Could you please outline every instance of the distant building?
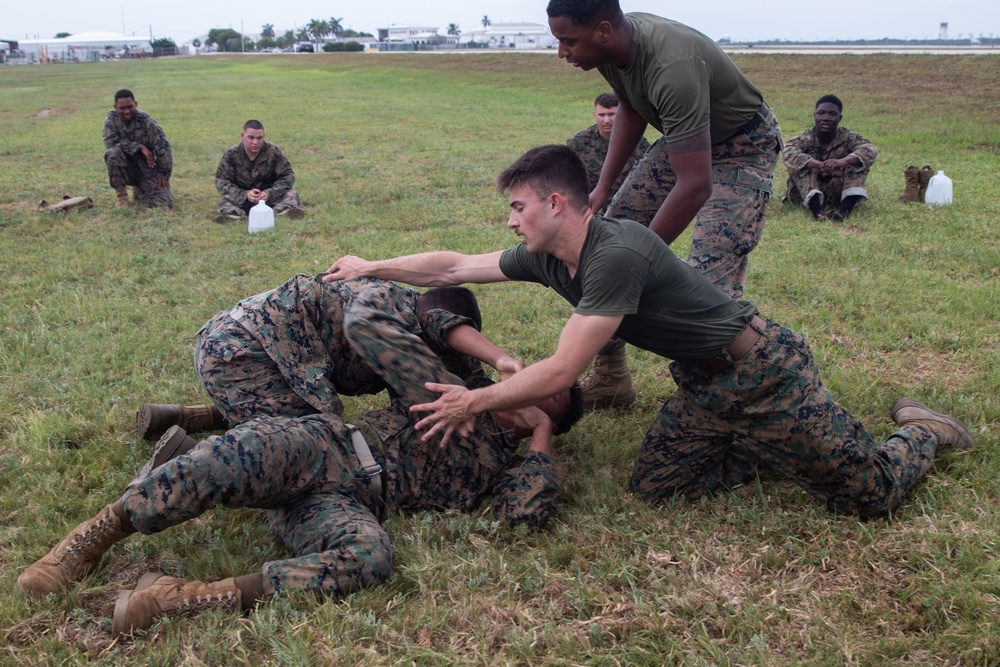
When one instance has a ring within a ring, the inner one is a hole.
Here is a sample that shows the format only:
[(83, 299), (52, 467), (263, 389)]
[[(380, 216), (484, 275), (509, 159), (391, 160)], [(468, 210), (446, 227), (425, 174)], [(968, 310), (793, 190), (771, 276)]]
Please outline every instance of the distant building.
[(463, 43), (473, 41), (481, 44), (485, 44), (491, 48), (536, 49), (556, 48), (559, 44), (546, 26), (534, 23), (494, 23), (484, 28), (465, 31), (460, 38)]
[(941, 22), (939, 30), (939, 40), (948, 40), (948, 22)]
[(4, 63), (18, 52), (19, 48), (19, 42), (16, 40), (6, 40), (0, 39), (0, 63)]
[(41, 63), (48, 62), (87, 62), (111, 58), (145, 56), (153, 52), (147, 37), (127, 36), (114, 33), (88, 32), (61, 38), (26, 40), (19, 40), (19, 55), (16, 61)]
[(350, 38), (350, 41), (357, 41), (366, 45), (366, 48), (376, 48), (383, 51), (408, 51), (438, 48), (447, 48), (456, 46), (458, 42), (458, 36), (450, 35), (438, 35), (438, 27), (390, 24), (387, 28), (378, 28), (378, 38), (377, 43), (370, 43), (358, 38)]

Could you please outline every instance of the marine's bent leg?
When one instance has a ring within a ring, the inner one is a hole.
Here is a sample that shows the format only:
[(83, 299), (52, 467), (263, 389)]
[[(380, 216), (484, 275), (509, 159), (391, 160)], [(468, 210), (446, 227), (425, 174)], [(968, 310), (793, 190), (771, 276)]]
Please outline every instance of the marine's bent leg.
[[(259, 416), (279, 416), (293, 418), (315, 413), (315, 409), (294, 391), (258, 340), (229, 316), (229, 311), (223, 311), (210, 320), (198, 333), (194, 352), (195, 368), (209, 398), (231, 425), (241, 424)], [(338, 399), (336, 405), (343, 411)]]
[(743, 297), (749, 255), (760, 241), (773, 184), (773, 173), (778, 160), (780, 130), (772, 113), (749, 135), (740, 134), (712, 148), (713, 192), (696, 217), (688, 263), (725, 293), (736, 299)]
[(342, 440), (349, 442), (348, 430), (333, 417), (314, 416), (298, 419), (262, 418), (235, 428), (220, 436), (212, 436), (198, 444), (193, 450), (158, 467), (148, 476), (129, 485), (122, 499), (129, 520), (143, 534), (152, 534), (194, 518), (214, 507), (223, 506), (229, 508), (252, 507), (266, 509), (293, 502), (325, 485), (351, 482), (357, 463), (346, 464), (341, 448), (334, 445)]
[(676, 183), (676, 176), (670, 164), (666, 139), (662, 137), (651, 145), (649, 149), (633, 167), (617, 193), (612, 193), (612, 198), (606, 209), (605, 217), (633, 220), (648, 226)]
[(677, 390), (666, 402), (646, 435), (636, 460), (630, 483), (630, 491), (647, 501), (667, 500), (676, 495), (694, 499), (719, 490), (724, 484), (723, 463), (731, 440), (728, 426), (720, 421), (717, 415), (701, 407), (681, 390)]
[(266, 592), (293, 589), (315, 590), (340, 595), (382, 583), (389, 577), (392, 567), (392, 546), (388, 535), (371, 511), (352, 498), (339, 494), (313, 494), (291, 505), (269, 512), (269, 522), (272, 531), (295, 557), (290, 559), (265, 563), (261, 570)]

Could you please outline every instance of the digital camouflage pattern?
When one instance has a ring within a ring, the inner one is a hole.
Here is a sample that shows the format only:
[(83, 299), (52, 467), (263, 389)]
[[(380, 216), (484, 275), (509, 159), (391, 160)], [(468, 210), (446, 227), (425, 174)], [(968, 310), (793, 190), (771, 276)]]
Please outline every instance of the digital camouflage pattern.
[(918, 425), (900, 427), (879, 447), (862, 424), (839, 405), (822, 382), (807, 342), (801, 334), (768, 322), (759, 341), (740, 362), (707, 380), (676, 361), (670, 367), (678, 390), (667, 400), (645, 438), (631, 478), (631, 491), (649, 501), (668, 500), (676, 495), (693, 499), (754, 478), (752, 458), (760, 460), (838, 512), (855, 512), (864, 517), (884, 515), (897, 508), (906, 494), (933, 465), (937, 446), (934, 433)]
[[(107, 114), (102, 133), (104, 144), (107, 150), (104, 157), (107, 166), (110, 186), (114, 188), (131, 185), (136, 187), (139, 200), (148, 207), (172, 206), (174, 202), (172, 189), (162, 187), (155, 182), (154, 176), (169, 181), (172, 173), (172, 154), (170, 144), (159, 124), (144, 112), (136, 110), (131, 123), (125, 123), (113, 108)], [(144, 146), (152, 152), (155, 162), (154, 168), (150, 169), (139, 147)]]
[[(367, 294), (361, 307), (387, 312), (429, 342), (435, 351), (445, 350), (444, 337), (453, 326), (472, 323), (466, 318), (439, 310), (429, 311), (420, 324), (416, 314), (418, 292), (389, 282), (365, 278), (324, 283), (318, 277), (299, 274), (272, 290), (244, 299), (231, 309), (217, 314), (198, 332), (194, 351), (195, 367), (209, 397), (230, 424), (240, 424), (259, 416), (297, 417), (315, 413), (341, 414), (344, 408), (337, 394), (354, 395), (377, 393), (386, 387), (382, 378), (351, 346), (345, 333), (345, 317), (350, 306), (362, 292)], [(448, 355), (464, 378), (482, 366), (457, 355)]]
[[(567, 146), (573, 150), (583, 162), (589, 178), (589, 189), (593, 189), (598, 181), (606, 158), (609, 145), (609, 140), (603, 138), (600, 134), (598, 125), (594, 124), (588, 128), (580, 131), (567, 141)], [(642, 136), (639, 143), (612, 187), (612, 193), (617, 192), (627, 176), (636, 163), (649, 148), (651, 144)]]
[(247, 198), (247, 190), (258, 189), (267, 193), (266, 203), (277, 212), (287, 209), (299, 207), (299, 197), (293, 188), (295, 177), (292, 167), (280, 148), (265, 141), (256, 159), (250, 160), (241, 142), (226, 150), (221, 159), (215, 177), (216, 188), (221, 196), (217, 211), (222, 215), (247, 215), (252, 205)]
[[(839, 126), (829, 145), (821, 145), (813, 127), (788, 141), (783, 149), (782, 158), (788, 174), (787, 191), (782, 201), (792, 205), (807, 205), (812, 196), (819, 195), (825, 209), (836, 210), (843, 198), (854, 196), (868, 198), (865, 185), (868, 174), (878, 155), (877, 148), (863, 136)], [(823, 161), (843, 158), (851, 155), (858, 157), (862, 163), (860, 167), (847, 166), (841, 174), (829, 175), (813, 169), (805, 169), (805, 165), (812, 159)]]
[[(781, 132), (773, 112), (769, 110), (762, 123), (749, 134), (741, 133), (711, 148), (713, 192), (696, 217), (688, 263), (722, 291), (735, 299), (743, 298), (749, 253), (756, 247), (762, 235), (767, 208), (773, 187), (773, 174), (781, 147)], [(634, 167), (607, 207), (606, 217), (634, 220), (648, 226), (676, 182), (676, 176), (670, 165), (666, 138), (662, 137), (655, 142)]]
[(531, 451), (523, 460), (516, 455), (517, 440), (489, 414), (478, 415), (474, 433), (440, 448), (437, 441), (422, 442), (409, 414), (408, 405), (433, 398), (423, 382), (458, 382), (412, 328), (417, 323), (391, 308), (374, 318), (371, 310), (380, 300), (379, 288), (358, 294), (344, 320), (349, 343), (371, 367), (380, 369), (397, 396), (388, 408), (368, 412), (355, 422), (384, 471), (384, 499), (375, 497), (354, 451), (349, 429), (335, 414), (316, 414), (296, 418), (262, 417), (201, 442), (194, 450), (157, 468), (150, 475), (131, 484), (122, 498), (124, 508), (138, 532), (150, 534), (187, 521), (216, 506), (267, 509), (270, 529), (291, 553), (293, 558), (265, 563), (261, 570), (265, 595), (293, 587), (342, 594), (383, 582), (392, 570), (392, 545), (379, 522), (398, 509), (474, 510), (490, 494), (495, 512), (501, 520), (541, 525), (550, 518), (558, 490), (566, 475), (566, 466), (547, 455)]

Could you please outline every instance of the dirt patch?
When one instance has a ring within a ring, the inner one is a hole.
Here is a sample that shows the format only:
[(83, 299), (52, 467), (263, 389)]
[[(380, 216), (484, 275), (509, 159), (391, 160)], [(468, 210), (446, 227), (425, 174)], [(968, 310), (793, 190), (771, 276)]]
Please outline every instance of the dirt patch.
[(46, 107), (32, 115), (33, 118), (45, 118), (56, 115), (64, 115), (69, 113), (72, 111), (69, 109), (54, 109)]

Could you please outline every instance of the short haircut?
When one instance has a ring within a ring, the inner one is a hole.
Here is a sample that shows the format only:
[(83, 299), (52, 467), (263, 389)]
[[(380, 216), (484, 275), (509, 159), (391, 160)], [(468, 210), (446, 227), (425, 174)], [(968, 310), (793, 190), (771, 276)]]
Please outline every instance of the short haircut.
[(554, 435), (561, 435), (569, 431), (571, 427), (575, 424), (582, 418), (584, 411), (582, 388), (580, 387), (579, 383), (575, 383), (570, 389), (570, 401), (566, 411), (554, 424), (555, 428)]
[(814, 108), (818, 108), (820, 104), (829, 103), (834, 104), (838, 109), (839, 112), (842, 112), (843, 108), (843, 104), (841, 100), (836, 96), (832, 94), (827, 94), (818, 99)]
[(115, 103), (120, 99), (125, 98), (129, 98), (134, 100), (135, 98), (131, 90), (127, 89), (120, 89), (115, 93), (114, 98)]
[(589, 207), (589, 181), (587, 172), (581, 160), (574, 151), (565, 145), (555, 144), (540, 146), (530, 149), (499, 175), (497, 179), (497, 188), (500, 193), (518, 186), (525, 186), (533, 190), (540, 200), (544, 199), (554, 192), (560, 192), (572, 207), (581, 211)]
[(594, 103), (595, 107), (600, 106), (607, 108), (615, 108), (619, 106), (620, 102), (616, 95), (612, 93), (601, 93), (595, 98)]
[(624, 19), (624, 15), (617, 0), (550, 0), (546, 8), (548, 18), (559, 17), (568, 17), (574, 25), (585, 27), (595, 27), (603, 21), (607, 21), (616, 29)]
[(482, 318), (476, 297), (472, 291), (467, 288), (459, 286), (448, 286), (430, 289), (418, 297), (417, 314), (422, 315), (431, 310), (439, 309), (471, 319), (477, 330), (482, 331)]
[(246, 121), (243, 127), (243, 131), (246, 131), (248, 129), (255, 129), (263, 131), (264, 129), (263, 124), (257, 120), (252, 119)]

